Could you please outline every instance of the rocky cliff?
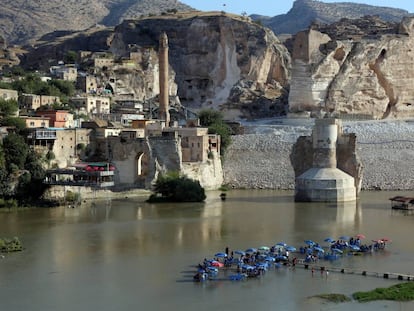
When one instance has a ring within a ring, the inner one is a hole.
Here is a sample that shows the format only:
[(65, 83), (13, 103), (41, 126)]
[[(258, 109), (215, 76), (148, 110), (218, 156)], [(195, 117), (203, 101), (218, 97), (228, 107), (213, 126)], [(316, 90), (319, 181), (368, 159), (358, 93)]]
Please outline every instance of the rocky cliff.
[(56, 0), (41, 1), (31, 0), (4, 0), (1, 2), (2, 8), (0, 11), (0, 33), (11, 43), (23, 44), (34, 41), (43, 35), (55, 31), (78, 31), (86, 29), (97, 24), (101, 24), (107, 26), (114, 26), (120, 23), (123, 19), (151, 14), (159, 14), (170, 11), (176, 11), (191, 10), (191, 7), (176, 0), (68, 0), (64, 1)]
[(261, 21), (265, 26), (270, 28), (277, 34), (295, 34), (300, 31), (307, 29), (312, 23), (316, 22), (326, 24), (330, 24), (338, 21), (343, 18), (356, 19), (368, 15), (375, 15), (386, 21), (396, 22), (400, 22), (402, 18), (408, 16), (409, 12), (399, 9), (387, 7), (374, 6), (365, 4), (346, 2), (326, 3), (322, 1), (310, 0), (296, 0), (293, 4), (292, 8), (285, 14), (275, 16), (270, 18), (256, 15), (252, 16), (253, 19)]
[[(289, 80), (290, 57), (286, 49), (272, 32), (240, 16), (216, 13), (195, 14), (179, 14), (161, 18), (150, 18), (126, 21), (115, 28), (113, 39), (110, 45), (110, 50), (116, 55), (126, 55), (132, 46), (157, 46), (159, 34), (165, 30), (169, 39), (169, 58), (170, 64), (176, 74), (176, 82), (178, 86), (178, 95), (182, 103), (188, 107), (195, 108), (207, 107), (224, 110), (225, 114), (231, 116), (232, 108), (236, 110), (236, 117), (245, 117), (270, 115), (276, 115), (284, 112), (284, 107), (286, 103)], [(260, 104), (261, 100), (267, 104)]]
[[(406, 18), (399, 24), (394, 27), (378, 22), (378, 26), (362, 31), (356, 31), (358, 23), (352, 22), (353, 27), (348, 27), (352, 32), (343, 31), (337, 38), (333, 38), (317, 29), (310, 29), (297, 34), (292, 53), (292, 77), (289, 98), (289, 107), (291, 112), (300, 112), (307, 111), (314, 114), (351, 115), (364, 118), (379, 119), (390, 117), (414, 117), (414, 93), (411, 87), (414, 82), (414, 51), (414, 39), (413, 18)], [(371, 25), (375, 25), (376, 18), (371, 18)]]
[[(199, 13), (181, 13), (127, 20), (113, 29), (101, 27), (94, 27), (85, 32), (64, 34), (52, 41), (46, 40), (30, 50), (23, 62), (25, 67), (33, 69), (48, 68), (50, 59), (62, 60), (67, 50), (111, 51), (116, 60), (120, 60), (130, 57), (131, 53), (141, 53), (139, 66), (128, 70), (123, 69), (123, 77), (117, 76), (117, 81), (125, 79), (123, 84), (133, 89), (138, 98), (147, 98), (157, 95), (158, 89), (154, 78), (157, 74), (157, 55), (159, 35), (165, 31), (169, 40), (169, 56), (170, 70), (177, 86), (169, 95), (177, 94), (184, 105), (192, 109), (207, 108), (221, 109), (228, 118), (275, 116), (285, 114), (290, 74), (290, 56), (286, 48), (270, 30), (252, 22), (249, 18), (217, 12)], [(144, 86), (138, 80), (154, 82), (147, 86), (152, 91), (143, 90)], [(145, 54), (151, 55), (149, 59)]]

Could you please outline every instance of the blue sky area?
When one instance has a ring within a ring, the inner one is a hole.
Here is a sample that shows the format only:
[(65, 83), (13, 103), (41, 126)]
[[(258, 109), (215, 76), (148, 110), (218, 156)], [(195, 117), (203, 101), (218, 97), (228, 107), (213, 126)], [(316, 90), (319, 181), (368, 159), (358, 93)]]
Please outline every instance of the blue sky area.
[[(241, 14), (245, 11), (248, 15), (257, 14), (269, 16), (273, 16), (287, 13), (293, 5), (294, 0), (219, 0), (179, 0), (182, 2), (196, 9), (204, 11), (224, 11), (237, 14)], [(372, 5), (398, 8), (406, 10), (411, 13), (414, 13), (414, 0), (359, 0), (355, 1), (351, 0), (346, 1), (324, 0), (325, 3), (345, 2), (362, 3)]]

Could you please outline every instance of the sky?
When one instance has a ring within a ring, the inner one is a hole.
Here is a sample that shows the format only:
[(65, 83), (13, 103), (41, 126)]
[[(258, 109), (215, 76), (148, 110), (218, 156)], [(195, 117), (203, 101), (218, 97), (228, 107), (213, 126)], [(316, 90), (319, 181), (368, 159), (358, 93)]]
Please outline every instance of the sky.
[[(180, 0), (180, 2), (184, 3), (196, 9), (204, 11), (224, 11), (237, 14), (247, 13), (247, 15), (258, 14), (268, 16), (274, 16), (287, 13), (293, 5), (294, 0)], [(324, 0), (320, 2), (328, 3), (345, 2), (362, 3), (372, 5), (398, 8), (406, 10), (411, 13), (414, 13), (414, 0), (332, 0)]]

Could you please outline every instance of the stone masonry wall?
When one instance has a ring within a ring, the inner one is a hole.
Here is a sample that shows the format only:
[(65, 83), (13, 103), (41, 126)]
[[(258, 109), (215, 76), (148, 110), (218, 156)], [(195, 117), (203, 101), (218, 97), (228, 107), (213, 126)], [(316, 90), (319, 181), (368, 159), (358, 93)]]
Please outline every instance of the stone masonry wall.
[[(233, 136), (233, 141), (226, 154), (223, 163), (224, 183), (236, 188), (271, 189), (294, 189), (294, 171), (290, 161), (290, 155), (293, 145), (298, 137), (310, 135), (312, 126), (287, 126), (272, 125), (264, 127), (260, 126), (246, 127), (246, 131), (252, 134)], [(414, 189), (414, 167), (411, 162), (414, 157), (414, 121), (401, 121), (377, 121), (343, 122), (344, 133), (355, 133), (357, 153), (361, 160), (363, 168), (362, 177), (362, 190), (409, 190)]]

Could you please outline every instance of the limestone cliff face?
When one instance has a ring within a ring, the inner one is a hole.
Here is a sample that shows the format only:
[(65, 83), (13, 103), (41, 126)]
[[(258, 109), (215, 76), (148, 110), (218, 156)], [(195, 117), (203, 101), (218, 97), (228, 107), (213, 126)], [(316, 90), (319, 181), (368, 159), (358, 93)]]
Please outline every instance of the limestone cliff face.
[[(286, 96), (289, 79), (290, 58), (286, 49), (278, 40), (272, 32), (250, 21), (246, 18), (224, 14), (212, 14), (202, 13), (198, 16), (193, 14), (168, 16), (163, 18), (151, 18), (125, 21), (115, 28), (114, 36), (110, 46), (111, 51), (118, 56), (126, 55), (132, 47), (158, 46), (158, 38), (160, 33), (165, 31), (169, 39), (169, 60), (171, 68), (176, 74), (175, 80), (179, 97), (182, 103), (192, 108), (211, 107), (231, 111), (229, 105), (239, 111), (244, 107), (238, 102), (244, 98), (244, 103), (253, 104), (264, 97), (271, 100), (265, 115), (277, 110), (271, 105), (280, 104), (280, 96)], [(244, 116), (249, 113), (247, 108)]]
[(206, 162), (202, 163), (191, 163), (187, 162), (182, 164), (182, 173), (189, 178), (199, 181), (203, 188), (207, 190), (216, 190), (220, 188), (223, 183), (223, 173), (221, 160), (219, 156), (215, 155), (214, 158), (210, 159)]
[(412, 88), (414, 81), (414, 42), (413, 19), (407, 17), (399, 27), (399, 33), (390, 33), (377, 36), (364, 36), (347, 40), (332, 40), (327, 36), (315, 30), (309, 30), (297, 36), (292, 57), (293, 61), (292, 80), (289, 97), (289, 108), (291, 112), (330, 113), (334, 115), (350, 114), (366, 116), (370, 118), (379, 119), (390, 117), (414, 117), (414, 92)]

